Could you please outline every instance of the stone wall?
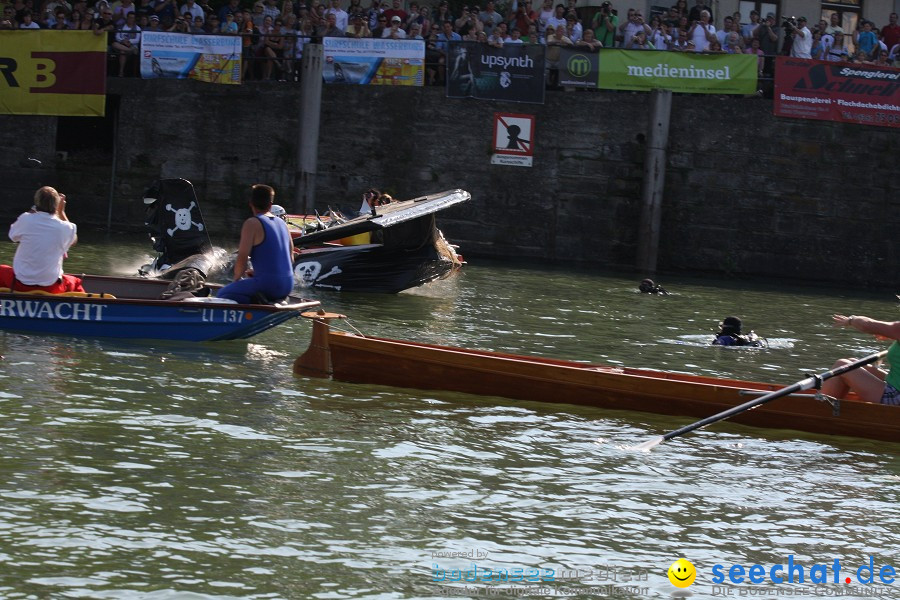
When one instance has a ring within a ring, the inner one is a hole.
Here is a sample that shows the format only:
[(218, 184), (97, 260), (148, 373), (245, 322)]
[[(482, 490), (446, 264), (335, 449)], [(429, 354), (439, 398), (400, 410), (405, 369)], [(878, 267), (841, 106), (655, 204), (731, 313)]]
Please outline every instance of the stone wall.
[[(650, 96), (636, 93), (548, 92), (544, 106), (444, 99), (443, 90), (324, 86), (317, 182), (317, 206), (356, 210), (362, 190), (371, 185), (403, 198), (460, 186), (472, 193), (473, 202), (439, 214), (439, 225), (468, 258), (489, 257), (572, 262), (604, 268), (630, 268), (635, 261)], [(658, 270), (733, 274), (894, 288), (900, 260), (891, 235), (897, 230), (896, 156), (900, 156), (900, 132), (886, 128), (775, 118), (770, 99), (676, 95), (673, 99)], [(187, 81), (110, 79), (108, 119), (59, 119), (47, 117), (0, 117), (0, 140), (7, 183), (1, 192), (0, 217), (9, 222), (27, 203), (37, 183), (56, 185), (74, 197), (71, 216), (83, 226), (104, 227), (110, 215), (114, 229), (139, 228), (143, 214), (141, 192), (156, 177), (184, 177), (194, 183), (214, 239), (234, 243), (246, 209), (246, 189), (253, 182), (274, 184), (281, 204), (293, 206), (300, 88), (273, 82), (231, 87)], [(490, 165), (494, 113), (498, 111), (531, 114), (537, 118), (533, 168)], [(22, 168), (20, 161), (30, 155), (45, 161), (41, 168)], [(105, 135), (108, 145), (83, 143)], [(77, 127), (89, 128), (80, 138)]]

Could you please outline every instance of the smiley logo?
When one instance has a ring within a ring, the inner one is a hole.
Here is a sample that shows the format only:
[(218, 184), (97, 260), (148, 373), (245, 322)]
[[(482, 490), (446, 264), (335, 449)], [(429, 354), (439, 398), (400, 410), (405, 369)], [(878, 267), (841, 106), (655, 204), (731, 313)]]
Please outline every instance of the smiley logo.
[(687, 560), (682, 558), (672, 563), (667, 572), (668, 578), (672, 585), (679, 588), (685, 588), (691, 585), (695, 580), (697, 572), (692, 563)]

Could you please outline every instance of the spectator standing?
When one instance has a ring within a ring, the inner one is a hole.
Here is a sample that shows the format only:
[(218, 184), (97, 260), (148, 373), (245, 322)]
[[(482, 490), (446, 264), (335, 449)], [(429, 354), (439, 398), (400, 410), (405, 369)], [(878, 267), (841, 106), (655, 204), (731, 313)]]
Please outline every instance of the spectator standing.
[(441, 0), (434, 12), (431, 19), (432, 23), (437, 25), (440, 31), (443, 22), (448, 20), (453, 21), (454, 19), (452, 13), (450, 12), (447, 0)]
[(654, 30), (649, 42), (658, 50), (668, 50), (673, 42), (672, 37), (669, 31), (669, 25), (665, 22), (660, 22)]
[(379, 14), (376, 19), (376, 26), (372, 30), (372, 38), (379, 38), (383, 37), (383, 33), (388, 29), (386, 24), (387, 19), (384, 14)]
[(483, 25), (484, 32), (489, 36), (493, 33), (494, 28), (503, 21), (503, 17), (496, 11), (493, 0), (488, 0), (486, 4), (485, 9), (478, 14), (478, 19)]
[(22, 21), (19, 25), (19, 29), (41, 29), (40, 25), (32, 19), (32, 14), (29, 9), (25, 9), (22, 13)]
[(406, 21), (408, 17), (407, 12), (401, 8), (401, 4), (400, 0), (392, 0), (392, 7), (384, 11), (384, 15), (389, 23), (393, 24), (393, 17), (396, 16), (400, 18), (400, 22), (402, 23)]
[[(681, 29), (678, 32), (677, 37), (673, 35), (673, 39), (670, 45), (669, 49), (675, 51), (686, 51), (688, 48), (688, 31)], [(689, 49), (693, 50), (693, 46)]]
[[(186, 20), (192, 24), (196, 17), (200, 17), (202, 21), (205, 21), (206, 16), (201, 6), (196, 3), (195, 0), (187, 0), (180, 10), (180, 14), (186, 17)], [(226, 10), (226, 14), (234, 14), (231, 12)]]
[(281, 15), (281, 11), (277, 4), (277, 0), (264, 0), (263, 7), (263, 15), (271, 17), (273, 21)]
[(862, 24), (862, 30), (857, 37), (857, 48), (865, 53), (867, 57), (872, 57), (878, 47), (878, 39), (873, 29), (872, 23), (869, 21), (864, 21)]
[(601, 5), (600, 9), (594, 16), (592, 24), (595, 37), (605, 48), (613, 48), (615, 45), (615, 37), (618, 24), (618, 19), (617, 15), (613, 13), (611, 2), (605, 0)]
[(401, 17), (394, 15), (391, 19), (390, 27), (384, 30), (382, 34), (382, 38), (399, 39), (406, 39), (406, 33), (401, 26), (402, 22)]
[(160, 18), (160, 26), (165, 29), (171, 27), (174, 21), (176, 13), (176, 5), (175, 0), (155, 0), (153, 7), (154, 14)]
[(133, 11), (127, 14), (126, 23), (120, 27), (116, 34), (112, 47), (118, 54), (119, 71), (118, 77), (124, 77), (125, 68), (129, 57), (137, 57), (139, 53), (141, 32), (141, 28), (136, 23), (137, 14)]
[(217, 12), (217, 16), (219, 17), (220, 21), (224, 20), (226, 13), (231, 13), (233, 14), (241, 11), (239, 4), (239, 0), (229, 0), (227, 4), (223, 5)]
[[(200, 17), (195, 17), (193, 22), (189, 22), (189, 29), (191, 34), (202, 34), (206, 32), (203, 19)], [(186, 19), (188, 18), (184, 17)]]
[(752, 39), (754, 30), (760, 25), (760, 13), (755, 9), (750, 11), (750, 22), (740, 24), (740, 32), (744, 41), (745, 46), (749, 47)]
[(843, 29), (840, 25), (840, 15), (836, 12), (832, 12), (830, 19), (830, 23), (826, 29), (825, 33), (833, 35), (837, 32), (844, 33)]
[(52, 29), (57, 30), (66, 30), (70, 29), (70, 23), (67, 19), (65, 9), (61, 8), (58, 8), (54, 18)]
[(707, 50), (712, 41), (718, 42), (716, 35), (716, 29), (710, 22), (710, 13), (705, 10), (701, 11), (699, 20), (694, 22), (689, 32), (689, 38), (693, 43), (695, 52), (703, 52)]
[(723, 21), (723, 25), (721, 29), (717, 30), (716, 37), (720, 44), (724, 47), (725, 43), (725, 39), (729, 33), (735, 29), (735, 23), (732, 16), (726, 16)]
[(464, 6), (460, 18), (455, 20), (454, 24), (454, 28), (461, 37), (465, 37), (471, 33), (476, 33), (478, 27), (483, 27), (481, 23), (477, 20), (477, 11), (470, 11), (469, 6)]
[(108, 7), (103, 8), (99, 17), (93, 21), (92, 30), (95, 35), (101, 35), (105, 34), (107, 37), (107, 46), (111, 46), (115, 39), (115, 25), (112, 20), (112, 10)]
[(797, 18), (797, 25), (792, 27), (790, 33), (793, 40), (791, 47), (790, 57), (812, 59), (811, 52), (813, 42), (811, 31), (806, 27), (807, 19), (802, 16)]
[(133, 0), (122, 0), (113, 10), (113, 20), (117, 27), (121, 28), (126, 23), (127, 15), (136, 10)]
[(898, 13), (891, 13), (889, 16), (889, 24), (884, 26), (881, 31), (882, 40), (889, 50), (890, 49), (897, 44), (900, 43), (900, 25), (898, 25)]
[(374, 32), (374, 30), (378, 25), (378, 17), (382, 14), (383, 10), (380, 0), (372, 0), (370, 7), (366, 12), (366, 16), (369, 29)]
[(585, 29), (582, 38), (573, 44), (578, 48), (590, 51), (596, 51), (603, 47), (603, 44), (595, 38), (593, 29)]
[(713, 14), (712, 10), (709, 6), (705, 4), (705, 0), (696, 0), (696, 4), (690, 10), (687, 16), (690, 23), (701, 21), (701, 14), (704, 10), (709, 13), (709, 21), (712, 22)]
[(812, 32), (812, 44), (810, 50), (810, 57), (816, 60), (820, 60), (824, 58), (825, 44), (822, 40), (822, 34), (817, 28), (816, 31)]
[(261, 0), (257, 0), (253, 6), (253, 11), (251, 14), (251, 19), (253, 23), (258, 31), (263, 25), (265, 16), (264, 11), (264, 4)]
[(834, 40), (831, 46), (825, 51), (824, 60), (835, 62), (848, 61), (849, 59), (849, 54), (847, 50), (844, 46), (844, 36), (842, 32), (836, 31), (833, 35)]
[(177, 16), (172, 27), (166, 30), (170, 32), (187, 34), (190, 33), (190, 28), (184, 16)]
[(446, 68), (449, 63), (451, 42), (458, 42), (462, 41), (461, 35), (453, 31), (452, 21), (444, 21), (441, 25), (443, 30), (436, 36), (435, 49), (438, 53), (438, 62), (437, 73), (439, 81), (445, 81), (446, 73)]
[(161, 24), (160, 20), (158, 16), (153, 14), (148, 19), (149, 26), (142, 31), (146, 32), (149, 31), (154, 32), (158, 32), (162, 31)]
[(761, 23), (754, 32), (754, 38), (759, 40), (759, 47), (766, 56), (765, 61), (764, 74), (767, 76), (772, 76), (774, 72), (774, 57), (777, 53), (778, 35), (778, 27), (775, 23), (775, 13), (769, 12)]
[(555, 29), (547, 36), (546, 41), (547, 47), (545, 57), (545, 80), (551, 87), (557, 87), (559, 83), (559, 66), (562, 47), (573, 47), (573, 42), (565, 34), (565, 27), (562, 25), (557, 25)]
[(417, 2), (410, 2), (409, 7), (410, 9), (407, 17), (402, 26), (408, 33), (411, 25), (416, 24), (422, 25), (423, 21), (419, 10), (419, 6)]
[(635, 36), (638, 31), (643, 31), (645, 35), (645, 42), (647, 37), (651, 32), (650, 27), (644, 21), (641, 11), (629, 9), (628, 20), (620, 25), (619, 29), (622, 40), (622, 48), (633, 42)]
[(345, 33), (348, 26), (349, 17), (347, 12), (340, 7), (340, 0), (331, 0), (331, 6), (325, 10), (326, 20), (330, 14), (335, 16), (335, 27), (340, 30), (342, 34)]
[[(277, 65), (281, 70), (280, 81), (285, 81), (285, 76), (284, 71), (281, 67), (285, 49), (285, 39), (283, 29), (283, 19), (279, 16), (274, 20), (268, 35), (264, 37), (264, 55), (266, 60), (263, 65), (263, 80), (271, 80), (273, 69)], [(328, 21), (332, 20), (331, 14)]]
[(3, 20), (8, 21), (13, 28), (18, 29), (19, 22), (15, 19), (15, 12), (14, 8), (10, 5), (6, 5), (3, 9)]
[(219, 33), (227, 34), (232, 35), (236, 35), (240, 32), (237, 24), (234, 20), (234, 13), (227, 13), (226, 16), (225, 21), (220, 24)]
[(539, 19), (538, 13), (530, 7), (530, 0), (519, 0), (515, 12), (510, 15), (509, 21), (511, 21), (513, 29), (517, 29), (521, 32), (528, 32), (528, 27), (532, 24), (536, 24)]
[(361, 12), (353, 15), (352, 14), (351, 23), (344, 34), (348, 37), (361, 38), (368, 38), (373, 36), (367, 25), (364, 16)]
[(637, 30), (631, 38), (626, 38), (623, 48), (633, 50), (648, 50), (655, 49), (653, 45), (648, 40), (646, 32), (642, 29), (641, 30)]
[(545, 37), (549, 37), (550, 33), (553, 33), (559, 25), (566, 26), (565, 11), (565, 6), (562, 4), (557, 4), (555, 8), (554, 12), (551, 16), (546, 18), (545, 29)]
[(760, 47), (760, 43), (758, 38), (752, 38), (749, 46), (743, 52), (747, 54), (755, 54), (758, 58), (758, 75), (762, 76), (764, 71), (765, 61), (764, 54)]
[(340, 29), (337, 25), (336, 17), (335, 13), (328, 13), (326, 16), (325, 26), (320, 26), (318, 33), (319, 37), (344, 37), (345, 35), (344, 31)]
[(582, 25), (578, 22), (577, 15), (573, 12), (569, 12), (566, 17), (566, 30), (567, 36), (572, 40), (573, 44), (582, 38), (583, 32)]

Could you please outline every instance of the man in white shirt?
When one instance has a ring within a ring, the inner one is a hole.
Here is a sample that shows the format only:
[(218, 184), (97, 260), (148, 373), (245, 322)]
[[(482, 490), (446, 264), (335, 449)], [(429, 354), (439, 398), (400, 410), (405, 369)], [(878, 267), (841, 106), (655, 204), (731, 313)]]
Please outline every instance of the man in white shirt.
[(339, 0), (331, 0), (331, 7), (325, 10), (325, 15), (334, 14), (336, 18), (336, 25), (342, 32), (346, 32), (349, 22), (349, 18), (348, 13), (341, 8)]
[(811, 59), (811, 51), (813, 42), (811, 31), (806, 27), (807, 19), (801, 16), (797, 20), (797, 26), (792, 29), (789, 33), (793, 36), (793, 41), (790, 54), (793, 57)]
[(57, 192), (54, 188), (46, 186), (37, 190), (34, 196), (34, 205), (32, 211), (24, 213), (9, 227), (9, 238), (18, 244), (13, 261), (15, 284), (44, 288), (50, 292), (83, 291), (80, 278), (63, 274), (62, 264), (67, 251), (77, 240), (77, 229), (75, 224), (70, 222), (65, 212), (66, 196)]

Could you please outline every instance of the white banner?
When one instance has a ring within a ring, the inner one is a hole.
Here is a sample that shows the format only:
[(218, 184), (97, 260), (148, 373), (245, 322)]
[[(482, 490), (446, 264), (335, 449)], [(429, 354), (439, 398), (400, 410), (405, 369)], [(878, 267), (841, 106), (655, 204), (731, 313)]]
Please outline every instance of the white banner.
[(424, 40), (403, 40), (385, 39), (325, 37), (323, 41), (325, 60), (323, 67), (323, 78), (325, 82), (368, 85), (399, 85), (420, 86), (424, 85), (424, 67), (425, 45)]
[(141, 77), (146, 79), (155, 78), (187, 78), (214, 83), (229, 84), (241, 84), (241, 54), (242, 44), (240, 36), (212, 35), (198, 35), (162, 32), (151, 32), (143, 31), (141, 38)]

